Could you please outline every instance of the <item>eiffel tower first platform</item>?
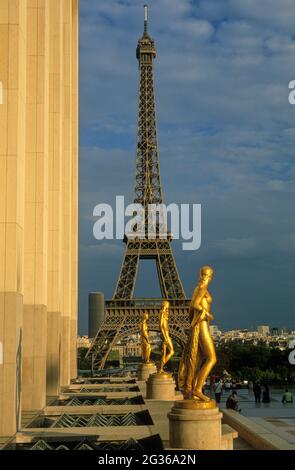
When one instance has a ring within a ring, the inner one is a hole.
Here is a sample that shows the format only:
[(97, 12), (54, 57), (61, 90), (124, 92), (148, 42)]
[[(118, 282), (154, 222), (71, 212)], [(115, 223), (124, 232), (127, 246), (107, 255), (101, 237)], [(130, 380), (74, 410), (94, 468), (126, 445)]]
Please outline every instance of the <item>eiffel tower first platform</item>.
[[(140, 83), (139, 90), (137, 145), (135, 180), (133, 203), (142, 205), (145, 210), (144, 237), (125, 236), (126, 248), (117, 285), (112, 299), (105, 302), (105, 319), (92, 343), (87, 355), (92, 357), (92, 370), (102, 369), (113, 346), (121, 340), (131, 335), (139, 333), (140, 321), (144, 312), (149, 311), (149, 331), (159, 331), (159, 313), (163, 300), (169, 300), (170, 306), (169, 327), (171, 336), (179, 345), (184, 345), (186, 338), (186, 331), (189, 327), (189, 319), (188, 308), (190, 301), (186, 296), (178, 272), (171, 247), (172, 237), (160, 238), (159, 229), (157, 221), (154, 239), (148, 238), (150, 220), (147, 215), (149, 205), (163, 203), (159, 164), (153, 73), (153, 61), (156, 56), (156, 51), (154, 42), (149, 35), (147, 29), (147, 6), (144, 6), (144, 33), (138, 43), (136, 54), (139, 64)], [(162, 299), (138, 299), (133, 297), (140, 259), (152, 259), (156, 261)]]

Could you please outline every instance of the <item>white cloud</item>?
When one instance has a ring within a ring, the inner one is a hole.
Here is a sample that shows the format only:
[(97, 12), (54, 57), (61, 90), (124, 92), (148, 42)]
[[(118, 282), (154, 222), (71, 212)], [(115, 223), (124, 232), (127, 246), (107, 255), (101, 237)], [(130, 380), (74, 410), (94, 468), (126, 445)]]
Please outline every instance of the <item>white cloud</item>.
[(295, 5), (293, 0), (279, 0), (281, 1), (273, 0), (228, 0), (228, 10), (234, 15), (250, 19), (255, 23), (266, 26), (269, 28), (279, 28), (284, 31), (288, 31), (293, 34), (295, 17)]

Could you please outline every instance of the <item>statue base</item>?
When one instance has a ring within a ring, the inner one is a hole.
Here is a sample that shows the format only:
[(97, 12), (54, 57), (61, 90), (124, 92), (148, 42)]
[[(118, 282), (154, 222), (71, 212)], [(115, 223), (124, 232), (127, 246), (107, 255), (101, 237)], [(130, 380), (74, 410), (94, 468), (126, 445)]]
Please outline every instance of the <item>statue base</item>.
[(164, 372), (158, 372), (149, 376), (147, 382), (147, 388), (146, 397), (147, 399), (168, 400), (175, 400), (175, 388), (176, 384), (171, 374)]
[(217, 407), (214, 399), (207, 402), (192, 400), (184, 400), (175, 403), (171, 411), (168, 415), (169, 421), (169, 427), (170, 447), (175, 448), (197, 450), (219, 450), (224, 449), (222, 437), (222, 427), (221, 422), (222, 414)]
[(146, 363), (142, 363), (138, 366), (138, 370), (137, 372), (139, 381), (146, 381), (152, 373), (153, 374), (157, 372), (157, 370), (156, 366), (154, 363), (150, 362)]

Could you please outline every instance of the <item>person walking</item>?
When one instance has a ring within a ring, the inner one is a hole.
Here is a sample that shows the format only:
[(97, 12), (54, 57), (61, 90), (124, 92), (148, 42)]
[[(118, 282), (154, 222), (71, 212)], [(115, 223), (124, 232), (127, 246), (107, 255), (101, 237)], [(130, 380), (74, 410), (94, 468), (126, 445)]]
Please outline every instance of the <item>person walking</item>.
[(232, 386), (232, 385), (231, 381), (227, 380), (225, 383), (225, 389), (226, 391), (230, 391)]
[(285, 392), (282, 397), (282, 403), (284, 404), (288, 404), (293, 403), (293, 397), (291, 393), (291, 392), (288, 391), (288, 389), (286, 389)]
[(270, 403), (270, 395), (269, 386), (266, 384), (264, 387), (263, 395), (262, 400), (263, 403)]
[(253, 389), (254, 394), (255, 398), (255, 403), (260, 403), (261, 401), (261, 387), (259, 383), (260, 382), (258, 382), (254, 384)]
[(233, 380), (231, 386), (231, 391), (236, 391), (237, 389), (237, 385), (235, 380)]
[(221, 400), (222, 389), (223, 385), (221, 379), (219, 379), (214, 385), (214, 390), (216, 403), (219, 404)]

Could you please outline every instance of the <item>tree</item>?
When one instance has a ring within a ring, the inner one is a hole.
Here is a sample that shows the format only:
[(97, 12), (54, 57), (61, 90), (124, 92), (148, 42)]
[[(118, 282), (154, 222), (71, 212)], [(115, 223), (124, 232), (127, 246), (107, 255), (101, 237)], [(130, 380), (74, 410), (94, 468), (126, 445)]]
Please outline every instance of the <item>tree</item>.
[(251, 345), (234, 342), (230, 343), (222, 344), (217, 347), (217, 363), (212, 374), (222, 375), (224, 368), (237, 380), (246, 380), (266, 382), (268, 383), (273, 382), (277, 383), (281, 382), (285, 383), (287, 379), (291, 377), (293, 370), (292, 366), (288, 363), (288, 351), (283, 351), (263, 345)]

